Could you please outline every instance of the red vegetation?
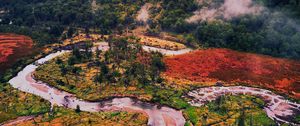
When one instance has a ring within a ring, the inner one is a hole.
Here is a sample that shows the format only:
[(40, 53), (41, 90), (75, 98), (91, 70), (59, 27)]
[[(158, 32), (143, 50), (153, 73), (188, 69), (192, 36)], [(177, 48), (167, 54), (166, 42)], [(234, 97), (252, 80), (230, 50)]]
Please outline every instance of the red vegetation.
[(9, 66), (20, 58), (31, 53), (33, 51), (31, 51), (33, 44), (33, 42), (31, 38), (25, 36), (13, 34), (0, 34), (0, 71), (4, 70), (5, 68)]
[(165, 73), (166, 76), (176, 79), (182, 79), (197, 82), (215, 82), (220, 80), (228, 83), (235, 82), (246, 83), (250, 85), (256, 85), (276, 90), (282, 93), (288, 93), (295, 98), (300, 99), (300, 62), (286, 59), (274, 58), (267, 56), (248, 53), (244, 53), (230, 50), (226, 49), (209, 49), (203, 50), (195, 51), (191, 53), (177, 56), (173, 57), (169, 57), (164, 60), (167, 66), (167, 70)]

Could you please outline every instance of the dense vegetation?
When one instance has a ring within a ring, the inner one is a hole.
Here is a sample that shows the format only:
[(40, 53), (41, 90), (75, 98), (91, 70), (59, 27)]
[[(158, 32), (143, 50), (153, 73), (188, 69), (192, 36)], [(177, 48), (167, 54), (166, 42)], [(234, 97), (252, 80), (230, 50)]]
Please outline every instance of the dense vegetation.
[(98, 0), (96, 5), (92, 5), (93, 0), (36, 0), (32, 1), (24, 0), (15, 0), (11, 1), (2, 1), (0, 4), (0, 10), (5, 12), (0, 15), (1, 20), (0, 23), (0, 32), (10, 32), (17, 33), (30, 36), (40, 45), (52, 43), (57, 41), (62, 35), (63, 31), (71, 27), (79, 28), (83, 29), (88, 32), (92, 29), (98, 28), (97, 32), (104, 33), (110, 33), (113, 29), (117, 29), (120, 31), (134, 22), (133, 18), (138, 9), (142, 5), (143, 1), (124, 1), (120, 0), (108, 1)]
[[(197, 9), (197, 6), (194, 0), (163, 0), (162, 3), (162, 12), (161, 17), (158, 21), (159, 25), (161, 25), (162, 29), (167, 30), (173, 30), (178, 32), (182, 32), (189, 31), (190, 27), (189, 26), (184, 20), (193, 14), (191, 13)], [(178, 4), (179, 3), (181, 4)]]
[(286, 10), (291, 13), (289, 14), (295, 16), (300, 17), (300, 1), (298, 0), (283, 0), (285, 1), (281, 0), (264, 0), (264, 1), (268, 7), (275, 8), (285, 11)]
[[(279, 57), (283, 57), (296, 59), (300, 59), (299, 25), (297, 25), (299, 17), (299, 1), (295, 0), (284, 1), (274, 0), (257, 0), (267, 8), (258, 15), (245, 15), (228, 20), (206, 21), (202, 21), (198, 23), (187, 23), (185, 19), (191, 16), (196, 9), (200, 9), (208, 5), (198, 5), (192, 0), (181, 1), (175, 0), (177, 1), (163, 1), (161, 8), (152, 9), (152, 13), (155, 15), (160, 15), (158, 19), (154, 19), (149, 22), (152, 29), (151, 32), (156, 31), (157, 33), (160, 29), (177, 33), (184, 34), (188, 45), (197, 47), (198, 46), (209, 47), (228, 48), (236, 50), (257, 53)], [(213, 2), (222, 4), (222, 2), (214, 0)]]
[(261, 99), (250, 96), (243, 95), (237, 96), (233, 96), (227, 95), (229, 96), (223, 96), (219, 98), (215, 101), (210, 102), (206, 105), (201, 107), (190, 107), (185, 110), (184, 113), (188, 118), (189, 119), (188, 121), (194, 125), (233, 125), (241, 126), (264, 125), (276, 125), (274, 121), (269, 118), (268, 117), (264, 111), (262, 110), (265, 103), (261, 100)]
[(96, 113), (82, 112), (77, 112), (73, 110), (63, 108), (59, 107), (54, 107), (53, 111), (51, 112), (46, 113), (36, 117), (32, 120), (21, 122), (16, 125), (17, 126), (22, 126), (26, 125), (26, 126), (47, 125), (69, 125), (67, 126), (74, 125), (113, 125), (120, 126), (124, 125), (129, 126), (146, 126), (147, 122), (147, 116), (144, 115), (140, 113), (126, 112), (100, 112)]
[[(299, 25), (297, 25), (298, 20), (293, 20), (298, 18), (299, 16), (291, 15), (287, 14), (290, 13), (297, 12), (296, 9), (300, 2), (295, 3), (290, 0), (290, 2), (286, 1), (277, 3), (276, 1), (269, 1), (265, 3), (269, 7), (258, 15), (248, 15), (236, 18), (229, 21), (221, 22), (211, 22), (201, 23), (197, 28), (195, 34), (196, 38), (203, 44), (212, 47), (221, 47), (230, 48), (236, 50), (258, 53), (265, 54), (278, 57), (284, 57), (296, 59), (300, 58), (300, 43), (299, 39), (300, 37)], [(291, 4), (286, 4), (281, 6), (280, 8), (278, 4), (287, 2)], [(295, 8), (293, 9), (287, 9), (289, 8)], [(286, 11), (282, 10), (286, 9)]]
[[(223, 47), (243, 51), (265, 54), (280, 57), (284, 57), (296, 59), (300, 57), (299, 45), (299, 26), (295, 25), (297, 21), (290, 21), (289, 16), (293, 19), (299, 17), (299, 1), (295, 0), (279, 1), (281, 0), (256, 0), (262, 1), (269, 11), (256, 16), (248, 15), (232, 19), (227, 21), (205, 22), (194, 24), (190, 24), (186, 22), (187, 18), (193, 15), (193, 12), (207, 5), (199, 5), (193, 0), (166, 0), (158, 1), (154, 0), (132, 1), (117, 0), (111, 1), (96, 0), (96, 4), (91, 0), (87, 1), (79, 0), (37, 0), (33, 1), (21, 0), (15, 0), (13, 1), (3, 1), (0, 5), (0, 9), (5, 11), (1, 15), (0, 32), (13, 32), (28, 35), (34, 39), (39, 45), (56, 42), (63, 37), (63, 31), (72, 28), (80, 28), (87, 32), (91, 32), (91, 28), (95, 32), (106, 34), (111, 33), (114, 29), (120, 33), (125, 29), (131, 29), (135, 27), (134, 18), (138, 9), (146, 2), (150, 2), (161, 6), (151, 8), (152, 17), (156, 18), (149, 21), (151, 30), (157, 32), (161, 30), (187, 34), (186, 38), (189, 45), (194, 46), (199, 45), (209, 47)], [(283, 14), (273, 14), (278, 11)]]
[[(35, 74), (37, 78), (54, 86), (76, 94), (82, 98), (92, 100), (98, 100), (101, 98), (115, 94), (127, 92), (127, 96), (140, 94), (136, 96), (143, 97), (148, 88), (154, 95), (155, 88), (152, 86), (161, 84), (163, 80), (160, 76), (161, 71), (165, 70), (165, 66), (162, 60), (162, 54), (154, 52), (150, 53), (142, 51), (141, 46), (133, 43), (129, 43), (126, 39), (123, 38), (119, 39), (113, 39), (109, 40), (110, 50), (103, 52), (100, 50), (96, 50), (96, 52), (91, 52), (90, 48), (93, 44), (86, 44), (83, 51), (75, 47), (71, 54), (66, 55), (40, 67), (38, 69)], [(132, 41), (136, 41), (133, 38)]]
[[(200, 43), (210, 47), (221, 47), (230, 48), (236, 50), (258, 53), (270, 55), (278, 57), (282, 57), (293, 58), (295, 59), (300, 58), (300, 49), (299, 51), (300, 44), (299, 40), (300, 36), (298, 29), (291, 25), (285, 23), (283, 22), (288, 22), (288, 18), (286, 21), (283, 17), (275, 17), (267, 14), (263, 16), (246, 16), (242, 18), (233, 20), (229, 22), (221, 22), (217, 21), (200, 24), (197, 28), (195, 34), (196, 38), (200, 41)], [(275, 20), (279, 18), (278, 21), (271, 22), (271, 20)]]

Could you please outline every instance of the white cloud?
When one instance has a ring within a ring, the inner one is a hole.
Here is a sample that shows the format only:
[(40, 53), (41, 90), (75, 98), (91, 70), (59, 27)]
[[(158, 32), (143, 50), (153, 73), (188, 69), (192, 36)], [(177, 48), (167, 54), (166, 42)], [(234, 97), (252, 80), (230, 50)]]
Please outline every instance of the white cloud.
[[(207, 21), (214, 20), (219, 18), (223, 18), (224, 19), (229, 20), (235, 17), (237, 17), (248, 14), (252, 14), (255, 15), (260, 14), (260, 13), (264, 8), (263, 6), (255, 4), (254, 3), (252, 0), (225, 0), (223, 4), (219, 6), (214, 8), (210, 7), (204, 7), (194, 13), (194, 15), (186, 20), (187, 22), (192, 23), (200, 21)], [(203, 2), (202, 0), (198, 0), (199, 4), (203, 4)], [(209, 3), (212, 4), (212, 2)]]

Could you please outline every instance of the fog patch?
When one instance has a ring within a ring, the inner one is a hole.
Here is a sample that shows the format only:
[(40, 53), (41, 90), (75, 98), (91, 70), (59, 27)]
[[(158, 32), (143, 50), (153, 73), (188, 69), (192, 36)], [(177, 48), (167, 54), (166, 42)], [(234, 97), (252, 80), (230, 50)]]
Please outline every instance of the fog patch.
[(260, 5), (256, 4), (251, 0), (224, 0), (224, 2), (219, 5), (216, 5), (216, 2), (210, 1), (206, 2), (202, 0), (198, 0), (199, 5), (207, 4), (208, 5), (201, 8), (201, 9), (195, 12), (194, 11), (194, 15), (186, 20), (189, 23), (195, 23), (201, 21), (208, 21), (220, 19), (230, 20), (230, 19), (241, 16), (250, 14), (252, 15), (256, 15), (260, 14), (261, 11), (264, 10), (264, 7)]

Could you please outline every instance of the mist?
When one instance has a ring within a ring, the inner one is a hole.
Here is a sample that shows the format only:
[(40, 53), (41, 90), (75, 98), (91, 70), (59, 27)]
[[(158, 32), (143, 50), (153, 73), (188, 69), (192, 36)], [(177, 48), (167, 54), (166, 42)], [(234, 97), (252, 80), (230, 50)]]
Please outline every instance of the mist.
[[(238, 47), (244, 46), (249, 50), (263, 54), (275, 56), (279, 57), (294, 58), (299, 58), (300, 56), (299, 52), (300, 46), (300, 23), (299, 19), (294, 18), (289, 11), (285, 11), (274, 8), (269, 8), (261, 4), (254, 2), (254, 0), (226, 0), (222, 1), (214, 0), (198, 0), (199, 6), (202, 6), (201, 9), (197, 10), (194, 15), (187, 19), (186, 20), (188, 23), (199, 24), (199, 26), (204, 25), (210, 25), (218, 22), (225, 25), (230, 26), (226, 29), (232, 29), (235, 33), (233, 35), (243, 32), (245, 36), (249, 35), (249, 39), (238, 39), (233, 42), (227, 42), (230, 43), (237, 43)], [(253, 44), (255, 48), (248, 47), (245, 41), (250, 42), (247, 44)], [(218, 37), (218, 34), (224, 34), (222, 33), (214, 33), (216, 34), (209, 37)], [(240, 27), (244, 27), (246, 30), (237, 31)], [(225, 41), (227, 38), (221, 38)], [(249, 40), (254, 37), (256, 39)], [(211, 43), (215, 43), (214, 41), (210, 41)], [(206, 41), (205, 39), (200, 41)]]
[(230, 19), (241, 16), (250, 14), (253, 15), (257, 15), (261, 13), (264, 9), (264, 7), (260, 5), (256, 4), (251, 0), (224, 0), (224, 3), (222, 3), (219, 5), (212, 1), (209, 1), (206, 3), (202, 0), (199, 0), (197, 1), (199, 5), (205, 4), (208, 4), (208, 6), (205, 6), (203, 7), (199, 10), (195, 12), (194, 11), (194, 15), (186, 20), (189, 23), (195, 23), (201, 21), (210, 21), (220, 19), (230, 20)]

